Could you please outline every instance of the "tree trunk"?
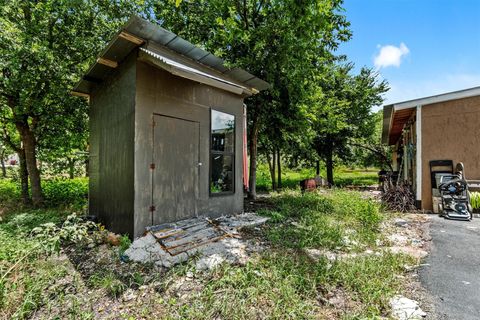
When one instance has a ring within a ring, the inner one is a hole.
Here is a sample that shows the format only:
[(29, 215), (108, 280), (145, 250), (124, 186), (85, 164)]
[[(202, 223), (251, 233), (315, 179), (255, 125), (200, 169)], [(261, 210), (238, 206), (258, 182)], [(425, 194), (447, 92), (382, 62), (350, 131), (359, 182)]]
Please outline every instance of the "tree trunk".
[(29, 185), (28, 181), (29, 177), (27, 167), (26, 160), (25, 151), (22, 147), (22, 149), (19, 149), (17, 153), (19, 157), (19, 171), (21, 186), (21, 191), (22, 203), (25, 205), (29, 205), (31, 204), (31, 200), (29, 192)]
[(320, 174), (320, 161), (318, 160), (316, 160), (316, 176), (319, 176)]
[(329, 184), (329, 186), (333, 186), (334, 185), (333, 168), (333, 151), (330, 149), (329, 149), (326, 155), (326, 164), (327, 176), (327, 180)]
[(69, 172), (69, 179), (73, 179), (74, 177), (74, 166), (75, 162), (71, 157), (67, 157), (68, 166)]
[(85, 177), (89, 177), (89, 156), (87, 156), (87, 159), (85, 161)]
[(17, 122), (16, 125), (18, 131), (19, 131), (25, 153), (26, 165), (27, 167), (31, 190), (32, 200), (33, 205), (37, 207), (42, 206), (44, 201), (41, 185), (40, 171), (38, 170), (36, 156), (36, 140), (33, 133), (26, 122)]
[(252, 131), (249, 137), (249, 148), (250, 158), (249, 181), (249, 189), (248, 198), (254, 200), (255, 200), (257, 196), (256, 189), (256, 170), (257, 152), (258, 132), (259, 130), (258, 119), (254, 117), (252, 127)]
[(271, 181), (272, 190), (275, 191), (276, 187), (275, 180), (275, 159), (274, 157), (272, 162), (272, 158), (271, 155), (267, 150), (266, 155), (267, 161), (269, 168), (269, 170)]
[(280, 148), (277, 148), (277, 173), (278, 177), (277, 188), (280, 189), (282, 188), (281, 168), (281, 157)]
[(0, 154), (0, 161), (2, 173), (2, 177), (5, 178), (7, 177), (7, 175), (5, 163), (5, 151), (2, 151)]

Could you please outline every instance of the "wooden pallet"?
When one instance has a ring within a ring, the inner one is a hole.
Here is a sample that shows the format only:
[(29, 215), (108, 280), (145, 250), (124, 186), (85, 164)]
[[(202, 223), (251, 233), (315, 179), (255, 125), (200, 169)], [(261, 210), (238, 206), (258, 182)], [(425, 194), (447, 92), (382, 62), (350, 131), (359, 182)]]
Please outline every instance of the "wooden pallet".
[(217, 241), (231, 235), (220, 227), (213, 221), (207, 219), (203, 220), (190, 220), (174, 224), (168, 225), (163, 228), (157, 228), (151, 231), (154, 236), (165, 251), (174, 256), (198, 247), (208, 243)]

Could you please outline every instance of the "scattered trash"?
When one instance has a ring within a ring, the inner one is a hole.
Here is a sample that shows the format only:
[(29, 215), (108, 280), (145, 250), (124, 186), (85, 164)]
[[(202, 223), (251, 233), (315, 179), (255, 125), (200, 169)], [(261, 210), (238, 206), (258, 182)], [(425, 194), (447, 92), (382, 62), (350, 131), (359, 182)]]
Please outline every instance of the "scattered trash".
[(399, 295), (397, 295), (390, 299), (390, 305), (392, 309), (392, 314), (393, 318), (400, 320), (404, 320), (423, 319), (427, 315), (419, 306), (418, 302)]

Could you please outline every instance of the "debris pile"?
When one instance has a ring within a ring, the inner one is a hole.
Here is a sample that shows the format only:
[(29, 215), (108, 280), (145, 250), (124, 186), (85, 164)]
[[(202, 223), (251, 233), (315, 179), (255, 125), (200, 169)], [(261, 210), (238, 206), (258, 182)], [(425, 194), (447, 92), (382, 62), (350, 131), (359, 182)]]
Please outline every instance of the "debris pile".
[(411, 190), (410, 186), (404, 183), (400, 183), (397, 185), (390, 184), (389, 188), (384, 191), (382, 195), (382, 201), (389, 210), (400, 212), (406, 212), (415, 211), (416, 209), (414, 200), (414, 196)]
[(176, 264), (184, 262), (193, 257), (199, 257), (196, 261), (196, 270), (203, 270), (210, 269), (224, 262), (235, 264), (245, 264), (250, 252), (262, 250), (260, 245), (241, 239), (240, 229), (247, 227), (255, 227), (265, 223), (269, 218), (259, 216), (253, 213), (247, 213), (234, 216), (223, 217), (213, 220), (204, 217), (185, 220), (174, 223), (151, 227), (148, 230), (146, 235), (135, 240), (125, 254), (131, 261), (146, 263), (154, 263), (157, 267), (169, 268)]

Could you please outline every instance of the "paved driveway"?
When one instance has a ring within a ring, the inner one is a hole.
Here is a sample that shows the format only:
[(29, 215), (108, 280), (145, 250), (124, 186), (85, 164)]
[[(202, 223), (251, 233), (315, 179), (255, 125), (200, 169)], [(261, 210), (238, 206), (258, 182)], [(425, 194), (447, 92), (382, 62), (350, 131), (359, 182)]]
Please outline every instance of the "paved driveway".
[(431, 220), (430, 234), (432, 238), (431, 252), (420, 271), (420, 278), (423, 285), (433, 296), (436, 305), (437, 319), (480, 319), (480, 218), (474, 218), (472, 222), (468, 222), (448, 220), (435, 216)]

